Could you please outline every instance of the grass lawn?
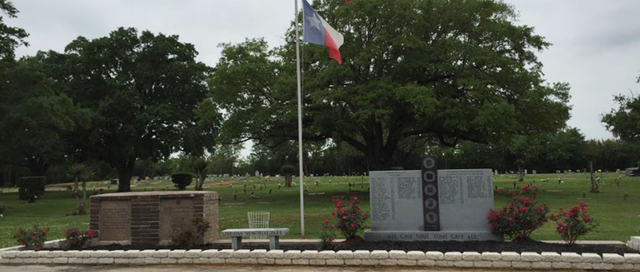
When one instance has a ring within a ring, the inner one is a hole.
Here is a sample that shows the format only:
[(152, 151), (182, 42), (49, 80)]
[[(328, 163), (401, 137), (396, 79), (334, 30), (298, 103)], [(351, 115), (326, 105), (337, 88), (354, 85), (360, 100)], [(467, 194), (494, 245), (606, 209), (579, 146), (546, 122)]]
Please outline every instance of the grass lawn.
[[(550, 207), (554, 212), (559, 207), (568, 207), (577, 203), (586, 194), (586, 201), (590, 207), (589, 215), (600, 223), (597, 231), (588, 235), (584, 239), (628, 241), (629, 236), (640, 235), (640, 178), (636, 178), (623, 176), (619, 186), (613, 181), (620, 176), (614, 173), (602, 174), (603, 183), (600, 194), (588, 194), (590, 185), (586, 174), (549, 174), (527, 175), (524, 183), (515, 183), (518, 188), (527, 183), (536, 183), (543, 191), (538, 200)], [(277, 189), (279, 184), (284, 183), (282, 178), (260, 179), (252, 177), (245, 181), (234, 181), (230, 179), (217, 179), (204, 185), (207, 190), (219, 191), (221, 197), (219, 226), (221, 230), (228, 228), (248, 227), (247, 211), (267, 211), (271, 213), (270, 227), (289, 227), (292, 233), (284, 238), (299, 238), (300, 232), (299, 187)], [(66, 227), (88, 228), (88, 216), (68, 216), (75, 208), (75, 200), (65, 185), (48, 187), (46, 194), (37, 203), (29, 204), (19, 200), (14, 188), (10, 189), (4, 188), (0, 196), (0, 205), (8, 208), (0, 222), (0, 248), (15, 245), (12, 235), (16, 228), (39, 224), (50, 229), (49, 239), (58, 239)], [(368, 178), (354, 177), (312, 177), (304, 179), (309, 188), (309, 193), (305, 194), (305, 213), (306, 237), (319, 237), (321, 219), (329, 215), (332, 206), (331, 197), (359, 196), (365, 210), (369, 210)], [(172, 182), (168, 181), (150, 181), (132, 185), (133, 191), (156, 190), (173, 190)], [(550, 222), (534, 233), (533, 238), (543, 240), (560, 240), (560, 236), (555, 233), (555, 223)], [(500, 188), (513, 188), (513, 183), (516, 179), (515, 175), (494, 175), (494, 184)], [(115, 186), (107, 186), (108, 182), (92, 182), (87, 186), (90, 191), (101, 189), (114, 192)], [(510, 200), (502, 196), (495, 196), (496, 209), (505, 205)], [(253, 190), (258, 199), (251, 199), (250, 195)], [(238, 199), (234, 200), (233, 191), (238, 191)], [(561, 185), (557, 181), (558, 177), (565, 181)], [(354, 183), (349, 194), (349, 182)], [(313, 184), (317, 181), (321, 182), (318, 188)], [(246, 184), (247, 194), (242, 193)], [(549, 182), (542, 182), (547, 177)], [(629, 195), (625, 201), (624, 194)]]

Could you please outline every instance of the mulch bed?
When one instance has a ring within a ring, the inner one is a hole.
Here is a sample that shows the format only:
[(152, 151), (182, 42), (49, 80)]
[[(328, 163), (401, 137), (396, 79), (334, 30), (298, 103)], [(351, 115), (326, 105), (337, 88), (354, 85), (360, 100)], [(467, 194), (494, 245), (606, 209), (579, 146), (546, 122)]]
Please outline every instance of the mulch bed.
[[(466, 251), (489, 252), (503, 252), (507, 251), (520, 253), (525, 252), (556, 252), (595, 253), (599, 254), (606, 253), (637, 253), (639, 252), (623, 245), (574, 245), (547, 243), (536, 241), (506, 242), (469, 242), (441, 241), (419, 242), (393, 242), (389, 241), (381, 242), (372, 242), (359, 241), (346, 244), (337, 243), (332, 250), (377, 250), (432, 251), (449, 252), (456, 251), (461, 252)], [(120, 250), (159, 249), (174, 249), (170, 247), (147, 248), (143, 247), (111, 245), (90, 248), (100, 250)], [(280, 247), (284, 250), (318, 250), (318, 245), (308, 244), (291, 245), (287, 244)], [(199, 249), (230, 249), (230, 244), (211, 244), (196, 248)], [(268, 249), (268, 244), (263, 243), (259, 244), (243, 243), (243, 249)]]

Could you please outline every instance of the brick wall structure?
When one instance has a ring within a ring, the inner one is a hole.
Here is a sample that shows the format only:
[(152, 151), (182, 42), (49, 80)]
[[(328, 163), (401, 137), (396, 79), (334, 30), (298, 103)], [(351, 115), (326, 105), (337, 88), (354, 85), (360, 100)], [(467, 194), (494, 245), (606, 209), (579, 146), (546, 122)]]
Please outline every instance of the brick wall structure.
[(115, 193), (91, 196), (90, 201), (90, 228), (97, 233), (98, 244), (103, 245), (113, 244), (134, 245), (167, 245), (171, 243), (171, 237), (178, 231), (191, 227), (194, 218), (201, 218), (209, 222), (211, 226), (203, 238), (203, 243), (209, 243), (217, 239), (218, 229), (218, 202), (219, 198), (217, 192), (189, 191), (179, 191), (177, 192), (149, 192)]

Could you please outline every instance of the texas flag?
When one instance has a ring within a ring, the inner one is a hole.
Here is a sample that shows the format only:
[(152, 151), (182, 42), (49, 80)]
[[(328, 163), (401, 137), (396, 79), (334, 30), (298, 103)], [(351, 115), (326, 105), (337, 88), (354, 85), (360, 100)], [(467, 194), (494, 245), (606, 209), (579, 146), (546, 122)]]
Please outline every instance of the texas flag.
[(317, 13), (306, 0), (303, 0), (304, 12), (304, 41), (310, 43), (324, 46), (328, 49), (330, 58), (335, 59), (340, 65), (342, 62), (339, 50), (340, 46), (345, 42), (342, 34), (338, 32), (332, 27), (321, 17)]

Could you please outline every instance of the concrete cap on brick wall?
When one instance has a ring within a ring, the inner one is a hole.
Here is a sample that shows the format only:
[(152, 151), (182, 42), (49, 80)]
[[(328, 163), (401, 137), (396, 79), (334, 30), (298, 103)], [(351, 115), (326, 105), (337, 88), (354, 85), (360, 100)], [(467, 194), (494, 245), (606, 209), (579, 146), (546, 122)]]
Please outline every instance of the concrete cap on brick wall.
[(213, 191), (152, 191), (150, 192), (131, 192), (111, 193), (96, 195), (90, 197), (92, 201), (103, 199), (113, 200), (114, 199), (129, 199), (143, 197), (153, 197), (163, 198), (163, 196), (169, 197), (173, 198), (183, 196), (187, 197), (204, 196), (206, 195), (217, 196), (217, 192)]

